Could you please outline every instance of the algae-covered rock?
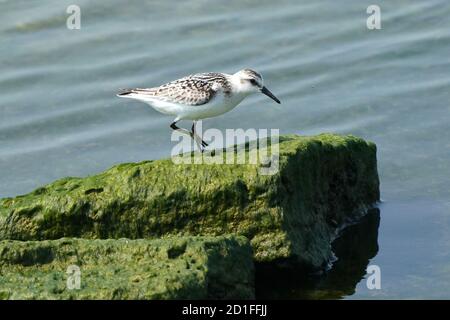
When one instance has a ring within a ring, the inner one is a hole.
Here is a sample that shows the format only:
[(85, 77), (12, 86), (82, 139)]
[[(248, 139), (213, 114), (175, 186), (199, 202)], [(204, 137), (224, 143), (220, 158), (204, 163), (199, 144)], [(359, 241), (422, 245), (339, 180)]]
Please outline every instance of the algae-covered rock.
[[(100, 238), (152, 238), (170, 235), (219, 235), (235, 233), (248, 237), (251, 241), (256, 261), (270, 261), (287, 258), (313, 268), (323, 268), (332, 255), (330, 243), (336, 228), (359, 214), (368, 206), (379, 200), (379, 184), (376, 159), (376, 146), (357, 137), (323, 134), (314, 137), (288, 136), (280, 137), (278, 171), (272, 175), (261, 174), (261, 168), (267, 164), (176, 164), (170, 159), (118, 165), (100, 174), (84, 178), (65, 178), (38, 189), (27, 195), (5, 199), (0, 202), (0, 239), (37, 240), (65, 237)], [(235, 149), (215, 156), (224, 157)]]
[(246, 237), (200, 237), (145, 240), (112, 239), (104, 240), (71, 239), (65, 238), (58, 240), (32, 241), (0, 241), (0, 298), (7, 299), (193, 299), (220, 298), (248, 299), (254, 297), (254, 274), (251, 247)]

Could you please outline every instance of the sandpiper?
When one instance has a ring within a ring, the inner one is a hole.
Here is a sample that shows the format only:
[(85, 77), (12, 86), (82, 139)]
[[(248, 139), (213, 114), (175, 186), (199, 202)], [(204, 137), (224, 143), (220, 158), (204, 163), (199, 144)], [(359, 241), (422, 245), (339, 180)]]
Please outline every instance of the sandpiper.
[[(197, 120), (214, 117), (225, 113), (233, 109), (248, 96), (256, 92), (260, 92), (268, 96), (278, 103), (281, 102), (264, 86), (262, 76), (256, 71), (249, 69), (243, 69), (231, 75), (223, 73), (201, 73), (188, 76), (157, 87), (147, 88), (124, 89), (116, 96), (127, 98), (135, 99), (148, 104), (156, 110), (164, 114), (176, 116), (170, 126), (172, 129), (188, 135), (193, 138), (199, 149), (203, 152), (205, 147), (209, 145), (196, 134), (195, 128)], [(177, 126), (176, 123), (181, 120), (193, 120), (191, 131)]]

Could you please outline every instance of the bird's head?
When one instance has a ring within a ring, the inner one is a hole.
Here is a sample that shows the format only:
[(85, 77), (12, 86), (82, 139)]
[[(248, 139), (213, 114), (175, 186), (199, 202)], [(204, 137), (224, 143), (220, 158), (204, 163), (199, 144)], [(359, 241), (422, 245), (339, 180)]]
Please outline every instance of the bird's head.
[(249, 69), (244, 69), (239, 71), (233, 75), (238, 80), (238, 84), (240, 91), (248, 94), (260, 92), (266, 95), (272, 99), (276, 102), (280, 104), (280, 100), (273, 95), (264, 85), (263, 77), (257, 72), (253, 70)]

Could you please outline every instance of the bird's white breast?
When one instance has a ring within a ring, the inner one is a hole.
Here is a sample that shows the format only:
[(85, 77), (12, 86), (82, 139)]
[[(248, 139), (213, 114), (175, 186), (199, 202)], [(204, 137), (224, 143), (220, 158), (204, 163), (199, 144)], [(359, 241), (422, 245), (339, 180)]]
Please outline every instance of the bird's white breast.
[(184, 106), (182, 112), (178, 115), (177, 119), (182, 120), (196, 120), (209, 118), (217, 116), (225, 113), (231, 110), (237, 106), (246, 96), (241, 94), (236, 94), (229, 96), (226, 95), (222, 92), (218, 92), (216, 96), (212, 100), (207, 103), (202, 105), (192, 106)]

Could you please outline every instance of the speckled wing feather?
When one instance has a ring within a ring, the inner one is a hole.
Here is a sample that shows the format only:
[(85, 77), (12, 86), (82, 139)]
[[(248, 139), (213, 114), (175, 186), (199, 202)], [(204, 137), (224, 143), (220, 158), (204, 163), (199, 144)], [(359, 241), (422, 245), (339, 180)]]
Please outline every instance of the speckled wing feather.
[(224, 91), (228, 91), (229, 85), (225, 75), (218, 73), (201, 73), (199, 74), (191, 75), (165, 84), (159, 87), (144, 89), (137, 88), (128, 90), (119, 95), (125, 95), (132, 93), (154, 97), (159, 100), (176, 103), (195, 106), (202, 105), (209, 102), (220, 88), (224, 88)]

